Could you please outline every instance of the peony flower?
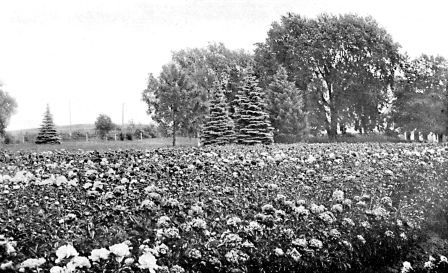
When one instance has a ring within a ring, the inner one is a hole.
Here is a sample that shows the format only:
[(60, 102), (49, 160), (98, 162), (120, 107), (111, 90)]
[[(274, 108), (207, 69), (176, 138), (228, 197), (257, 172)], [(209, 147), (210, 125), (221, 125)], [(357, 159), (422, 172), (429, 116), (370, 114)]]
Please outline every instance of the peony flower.
[(140, 256), (138, 261), (139, 263), (139, 267), (142, 269), (148, 269), (151, 273), (155, 273), (156, 272), (154, 271), (158, 269), (158, 265), (156, 263), (157, 261), (154, 255), (149, 252), (147, 252)]
[(385, 236), (388, 237), (392, 237), (393, 238), (394, 237), (394, 233), (392, 231), (388, 230), (385, 232)]
[(337, 202), (342, 202), (344, 199), (344, 192), (340, 190), (335, 190), (332, 195), (332, 199)]
[(117, 262), (121, 262), (125, 256), (126, 257), (127, 257), (131, 255), (130, 250), (128, 245), (124, 243), (118, 243), (120, 244), (116, 244), (109, 247), (110, 252), (114, 254), (116, 256), (116, 260)]
[(335, 220), (336, 222), (336, 217), (333, 215), (334, 214), (328, 211), (326, 211), (321, 213), (320, 213), (318, 217), (323, 221), (328, 224), (332, 224)]
[(64, 273), (67, 271), (62, 267), (58, 266), (54, 266), (50, 269), (50, 273)]
[(21, 268), (37, 268), (44, 264), (47, 261), (43, 258), (34, 259), (30, 258), (22, 262), (19, 266)]
[(11, 261), (7, 262), (0, 264), (0, 269), (1, 271), (11, 269), (12, 271), (13, 267), (13, 263), (14, 262)]
[(207, 226), (206, 222), (202, 219), (197, 218), (192, 221), (191, 226), (197, 229), (206, 229), (207, 227)]
[(340, 204), (337, 204), (333, 205), (331, 210), (335, 212), (342, 213), (343, 211), (343, 206)]
[(135, 259), (133, 258), (127, 258), (124, 260), (124, 264), (126, 265), (130, 265), (134, 263), (135, 261)]
[(171, 267), (170, 272), (173, 273), (185, 273), (185, 269), (178, 265), (173, 265), (175, 266)]
[(316, 248), (319, 249), (323, 247), (323, 245), (322, 241), (312, 238), (314, 239), (311, 239), (309, 243), (310, 247)]
[(202, 256), (201, 252), (197, 249), (191, 249), (189, 253), (189, 257), (195, 259), (200, 259)]
[(331, 237), (338, 238), (342, 235), (341, 234), (337, 229), (331, 229), (329, 233)]
[(75, 257), (79, 255), (79, 254), (76, 250), (72, 245), (67, 244), (67, 245), (60, 246), (56, 252), (57, 259), (56, 259), (55, 263), (59, 263), (61, 261), (66, 258)]
[(156, 226), (157, 224), (157, 227), (161, 228), (165, 228), (169, 227), (170, 223), (170, 218), (167, 216), (161, 216), (157, 221)]
[(410, 263), (406, 261), (404, 263), (403, 261), (403, 266), (401, 270), (401, 273), (407, 273), (411, 270), (413, 270), (413, 269)]
[(100, 248), (102, 249), (94, 249), (91, 251), (91, 255), (88, 257), (94, 262), (99, 262), (100, 259), (107, 260), (109, 257), (110, 251), (104, 248)]
[(235, 227), (240, 224), (241, 224), (242, 220), (238, 217), (232, 217), (227, 220), (227, 225), (231, 226), (235, 226)]
[(303, 248), (307, 247), (308, 243), (306, 239), (307, 238), (299, 238), (292, 241), (293, 246), (294, 245), (299, 246)]
[(362, 235), (357, 235), (357, 239), (361, 241), (362, 244), (365, 244), (366, 242), (366, 241)]
[(83, 256), (77, 256), (73, 258), (72, 257), (71, 263), (73, 263), (74, 267), (77, 268), (90, 268), (91, 266), (90, 262), (88, 258)]
[(342, 223), (344, 226), (355, 226), (355, 224), (353, 220), (349, 218), (343, 218)]
[(275, 248), (274, 250), (274, 254), (277, 256), (282, 256), (284, 255), (284, 251), (280, 248)]
[(448, 263), (448, 260), (446, 256), (440, 255), (440, 262)]
[(296, 262), (298, 262), (302, 256), (297, 250), (298, 249), (294, 248), (290, 250), (286, 253)]

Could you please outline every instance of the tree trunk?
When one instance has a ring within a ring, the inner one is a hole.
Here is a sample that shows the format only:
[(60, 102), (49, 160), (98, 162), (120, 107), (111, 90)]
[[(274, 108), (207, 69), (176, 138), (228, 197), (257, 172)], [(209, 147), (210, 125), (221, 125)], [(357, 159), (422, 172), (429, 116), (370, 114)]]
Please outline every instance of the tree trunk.
[(172, 143), (174, 147), (176, 144), (176, 134), (177, 124), (175, 118), (175, 113), (173, 110), (172, 115), (173, 123), (172, 138)]
[(411, 141), (411, 132), (405, 132), (405, 136), (407, 141)]
[(423, 132), (422, 134), (423, 142), (426, 142), (424, 143), (428, 142), (428, 133), (427, 132)]
[(334, 108), (332, 107), (330, 107), (330, 123), (328, 128), (327, 129), (327, 133), (329, 138), (333, 140), (336, 139), (337, 135), (337, 124), (338, 126), (337, 118), (337, 114)]
[(419, 132), (418, 131), (414, 131), (414, 142), (417, 141), (418, 143), (419, 139)]
[(443, 134), (437, 134), (438, 143), (442, 143), (443, 141)]

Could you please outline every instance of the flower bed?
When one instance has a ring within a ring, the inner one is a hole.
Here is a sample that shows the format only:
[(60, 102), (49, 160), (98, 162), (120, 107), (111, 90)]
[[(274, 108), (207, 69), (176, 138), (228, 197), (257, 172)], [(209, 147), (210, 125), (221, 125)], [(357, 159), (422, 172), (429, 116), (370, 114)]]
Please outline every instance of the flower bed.
[(323, 144), (319, 145), (284, 145), (265, 147), (238, 147), (163, 149), (98, 152), (90, 151), (57, 151), (40, 153), (3, 151), (0, 156), (0, 269), (5, 271), (88, 272), (372, 272), (391, 270), (409, 272), (423, 268), (429, 255), (435, 256), (432, 269), (445, 268), (444, 253), (430, 253), (417, 247), (427, 239), (424, 235), (430, 229), (443, 237), (447, 235), (435, 228), (443, 224), (434, 212), (445, 212), (445, 202), (448, 192), (448, 149), (444, 146), (399, 144)]

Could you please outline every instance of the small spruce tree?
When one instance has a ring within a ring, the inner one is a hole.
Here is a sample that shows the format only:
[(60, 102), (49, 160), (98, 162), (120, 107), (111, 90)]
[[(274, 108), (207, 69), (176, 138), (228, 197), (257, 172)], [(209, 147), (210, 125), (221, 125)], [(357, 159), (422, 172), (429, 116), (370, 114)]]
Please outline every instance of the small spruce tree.
[(230, 117), (228, 111), (228, 106), (224, 92), (225, 87), (224, 86), (225, 83), (221, 83), (215, 82), (213, 90), (213, 99), (210, 101), (209, 114), (203, 127), (203, 130), (201, 138), (204, 145), (223, 145), (228, 144), (233, 142), (234, 138), (234, 125), (233, 121)]
[(237, 143), (250, 145), (257, 144), (273, 144), (273, 129), (269, 120), (269, 116), (265, 110), (266, 106), (264, 102), (263, 93), (262, 89), (258, 85), (258, 81), (254, 75), (252, 70), (249, 69), (246, 73), (235, 97), (236, 110), (234, 115), (236, 126), (236, 139)]
[(39, 132), (35, 141), (36, 144), (59, 144), (61, 143), (60, 138), (55, 128), (53, 121), (49, 108), (48, 104), (47, 107), (42, 124), (39, 130)]

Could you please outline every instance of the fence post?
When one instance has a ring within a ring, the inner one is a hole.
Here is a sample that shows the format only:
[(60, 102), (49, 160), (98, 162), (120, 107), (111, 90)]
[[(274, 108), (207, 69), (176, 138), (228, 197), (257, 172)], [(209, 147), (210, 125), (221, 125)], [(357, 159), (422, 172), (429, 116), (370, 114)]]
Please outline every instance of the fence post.
[(88, 140), (88, 133), (85, 134), (86, 139), (86, 143)]

